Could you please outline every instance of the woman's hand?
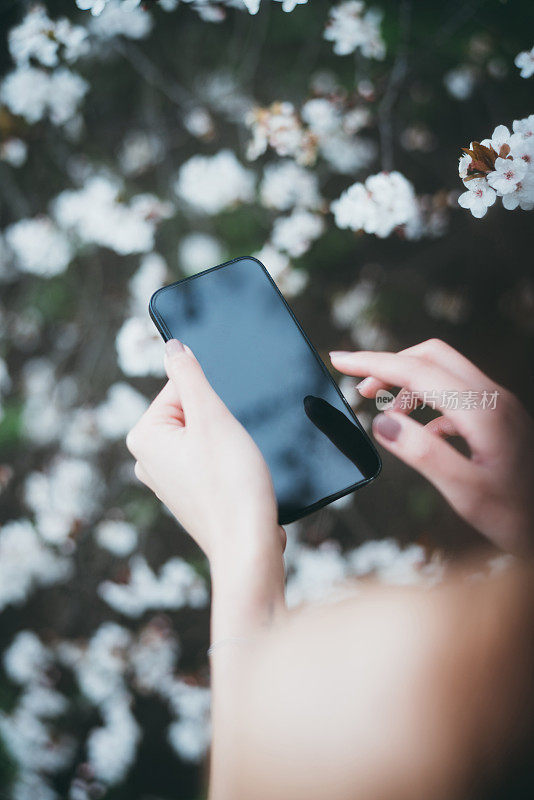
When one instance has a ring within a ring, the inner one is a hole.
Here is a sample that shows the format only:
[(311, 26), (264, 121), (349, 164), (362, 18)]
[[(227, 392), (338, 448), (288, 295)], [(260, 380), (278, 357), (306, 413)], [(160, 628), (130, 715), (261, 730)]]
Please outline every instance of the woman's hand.
[[(363, 352), (334, 352), (330, 354), (334, 367), (343, 373), (367, 378), (357, 388), (365, 398), (375, 397), (379, 389), (402, 388), (386, 411), (375, 418), (372, 430), (380, 444), (417, 470), (435, 485), (459, 515), (503, 549), (520, 554), (530, 552), (534, 542), (534, 424), (519, 401), (507, 390), (495, 383), (452, 347), (438, 340), (430, 340), (397, 353)], [(423, 426), (408, 416), (414, 406), (430, 398), (443, 415)], [(442, 437), (458, 435), (465, 439), (470, 449), (470, 458), (461, 454)]]
[(277, 508), (270, 473), (261, 453), (247, 432), (232, 415), (211, 387), (192, 351), (176, 340), (171, 340), (166, 344), (165, 365), (169, 380), (127, 437), (127, 446), (136, 459), (135, 470), (137, 477), (157, 495), (210, 558), (217, 549), (231, 546), (231, 540), (242, 534), (247, 540), (275, 535), (280, 539), (277, 520)]

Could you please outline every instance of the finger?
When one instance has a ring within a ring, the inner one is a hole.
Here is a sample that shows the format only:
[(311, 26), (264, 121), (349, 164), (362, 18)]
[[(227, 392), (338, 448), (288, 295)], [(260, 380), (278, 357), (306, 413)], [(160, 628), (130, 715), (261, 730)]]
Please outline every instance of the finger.
[(444, 416), (439, 416), (425, 425), (426, 429), (435, 435), (446, 438), (459, 435), (457, 430), (451, 420)]
[[(400, 355), (410, 355), (422, 357), (456, 375), (465, 382), (471, 384), (471, 389), (487, 385), (490, 381), (484, 373), (464, 356), (449, 345), (441, 340), (433, 338), (399, 351)], [(368, 377), (357, 386), (359, 392), (366, 398), (373, 398), (379, 389), (388, 389), (391, 385), (373, 377)]]
[(145, 413), (153, 420), (157, 417), (158, 419), (175, 422), (182, 426), (186, 423), (177, 386), (172, 381), (168, 380), (157, 396), (154, 399)]
[(480, 484), (479, 468), (431, 430), (412, 419), (396, 412), (387, 412), (376, 416), (373, 422), (373, 432), (378, 442), (388, 450), (417, 471), (433, 484), (455, 510), (462, 516), (467, 516), (472, 499), (479, 496), (478, 488)]
[[(372, 375), (390, 386), (402, 386), (423, 396), (428, 404), (435, 403), (435, 408), (441, 407), (443, 414), (452, 420), (460, 434), (466, 438), (474, 437), (476, 446), (480, 444), (479, 440), (486, 440), (488, 432), (488, 416), (483, 409), (472, 404), (468, 407), (458, 402), (456, 408), (452, 402), (445, 407), (445, 401), (453, 392), (458, 398), (467, 397), (472, 387), (456, 376), (439, 366), (419, 357), (400, 354), (361, 351), (347, 354), (335, 354), (332, 359), (333, 363), (348, 374), (361, 375)], [(428, 400), (429, 395), (433, 397), (433, 401)]]
[(191, 350), (176, 339), (172, 339), (166, 342), (165, 357), (165, 367), (170, 381), (179, 397), (186, 421), (196, 416), (197, 412), (207, 404), (219, 399), (206, 377), (199, 363)]

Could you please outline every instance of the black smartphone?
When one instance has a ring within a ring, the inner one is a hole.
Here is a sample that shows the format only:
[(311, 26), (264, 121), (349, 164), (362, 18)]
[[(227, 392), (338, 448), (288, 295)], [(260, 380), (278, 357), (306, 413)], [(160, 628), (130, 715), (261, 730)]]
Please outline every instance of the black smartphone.
[(159, 289), (150, 299), (149, 312), (163, 339), (177, 338), (193, 350), (213, 387), (233, 414), (246, 428), (261, 450), (270, 469), (278, 503), (280, 525), (292, 522), (368, 483), (377, 476), (381, 468), (379, 455), (266, 269), (259, 261), (251, 257), (242, 257), (212, 268)]

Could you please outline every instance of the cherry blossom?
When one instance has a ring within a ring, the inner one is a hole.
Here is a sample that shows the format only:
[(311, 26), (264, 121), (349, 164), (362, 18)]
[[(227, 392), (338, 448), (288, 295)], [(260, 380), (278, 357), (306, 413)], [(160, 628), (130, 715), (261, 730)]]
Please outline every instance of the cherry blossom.
[(490, 187), (482, 181), (473, 187), (459, 196), (458, 200), (459, 205), (463, 208), (469, 209), (474, 217), (479, 218), (484, 217), (488, 208), (494, 204), (497, 196), (495, 190)]
[(229, 150), (221, 150), (218, 154), (211, 156), (194, 156), (181, 166), (174, 186), (176, 195), (200, 212), (207, 214), (215, 214), (238, 203), (252, 201), (254, 190), (254, 176), (252, 172), (241, 165), (234, 153)]
[(367, 178), (364, 184), (359, 182), (352, 185), (331, 206), (337, 226), (341, 228), (349, 228), (356, 231), (362, 229), (368, 233), (373, 233), (381, 238), (388, 236), (397, 226), (407, 225), (418, 213), (418, 209), (414, 189), (408, 180), (399, 172), (394, 171), (390, 173), (378, 173)]
[(495, 170), (488, 174), (487, 180), (490, 186), (502, 195), (506, 194), (513, 191), (525, 176), (527, 170), (527, 166), (522, 160), (497, 158), (495, 162)]
[(382, 18), (382, 12), (375, 8), (366, 9), (365, 4), (359, 0), (349, 0), (331, 9), (328, 23), (324, 33), (324, 38), (334, 42), (334, 52), (338, 55), (347, 55), (359, 49), (364, 57), (382, 60), (385, 56), (385, 44), (380, 33), (380, 25)]
[(522, 119), (513, 121), (511, 134), (508, 126), (500, 125), (496, 127), (490, 139), (484, 139), (479, 143), (473, 142), (460, 158), (458, 167), (460, 177), (468, 191), (460, 195), (458, 202), (464, 208), (469, 209), (474, 216), (480, 218), (485, 215), (488, 207), (495, 204), (496, 197), (501, 197), (503, 206), (507, 210), (521, 209), (530, 211), (534, 206), (534, 114)]
[(534, 74), (534, 47), (529, 51), (521, 51), (516, 57), (514, 63), (520, 70), (521, 77), (528, 78)]

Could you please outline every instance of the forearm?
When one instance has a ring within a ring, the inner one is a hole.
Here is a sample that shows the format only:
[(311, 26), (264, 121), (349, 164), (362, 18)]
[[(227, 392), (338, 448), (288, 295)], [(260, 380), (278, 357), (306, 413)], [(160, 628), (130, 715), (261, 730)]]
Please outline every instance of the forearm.
[(212, 695), (212, 748), (210, 772), (210, 800), (230, 800), (233, 796), (234, 774), (238, 766), (238, 750), (234, 745), (236, 708), (250, 650), (265, 631), (286, 615), (284, 592), (284, 569), (282, 549), (278, 536), (270, 537), (265, 544), (258, 545), (249, 535), (235, 551), (232, 544), (222, 552), (214, 553), (211, 560), (212, 588), (211, 639), (213, 650), (210, 654)]

